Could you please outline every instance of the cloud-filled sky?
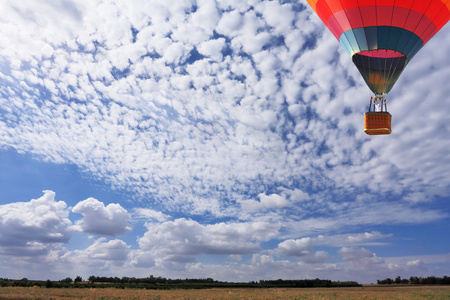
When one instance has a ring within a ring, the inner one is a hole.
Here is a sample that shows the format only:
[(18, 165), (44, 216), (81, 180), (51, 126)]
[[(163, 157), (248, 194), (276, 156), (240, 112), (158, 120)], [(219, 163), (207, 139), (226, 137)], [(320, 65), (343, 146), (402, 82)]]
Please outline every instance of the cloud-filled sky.
[(207, 278), (232, 281), (315, 278), (371, 282), (388, 277), (441, 276), (450, 274), (450, 241), (447, 230), (450, 225), (450, 125), (448, 96), (450, 92), (450, 27), (446, 26), (412, 59), (388, 97), (394, 132), (388, 136), (366, 136), (361, 127), (371, 94), (350, 58), (305, 1), (219, 0), (188, 0), (76, 1), (72, 0), (20, 1), (5, 0), (0, 2), (0, 219), (0, 278), (61, 279), (78, 275), (146, 277), (150, 274), (173, 278)]

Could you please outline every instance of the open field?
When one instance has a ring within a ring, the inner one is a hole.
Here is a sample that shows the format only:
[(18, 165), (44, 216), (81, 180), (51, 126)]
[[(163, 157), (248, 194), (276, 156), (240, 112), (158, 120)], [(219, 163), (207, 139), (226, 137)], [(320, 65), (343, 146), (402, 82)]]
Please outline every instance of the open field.
[(148, 290), (126, 289), (51, 289), (40, 287), (6, 287), (0, 288), (0, 299), (89, 299), (183, 299), (196, 299), (200, 300), (213, 299), (310, 299), (314, 300), (335, 299), (339, 300), (344, 299), (348, 300), (373, 299), (383, 300), (388, 299), (408, 300), (425, 299), (445, 299), (450, 300), (450, 286), (365, 286), (357, 288), (308, 288), (296, 289), (292, 288), (288, 289), (279, 288), (267, 289), (215, 289), (193, 290)]

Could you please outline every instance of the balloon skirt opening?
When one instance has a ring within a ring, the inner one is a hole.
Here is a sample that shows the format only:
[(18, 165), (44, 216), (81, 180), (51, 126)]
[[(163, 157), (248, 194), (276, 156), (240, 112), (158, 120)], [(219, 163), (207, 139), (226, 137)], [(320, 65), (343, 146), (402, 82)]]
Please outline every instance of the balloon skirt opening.
[(391, 134), (391, 114), (388, 112), (368, 112), (364, 114), (364, 132), (369, 135), (382, 135)]

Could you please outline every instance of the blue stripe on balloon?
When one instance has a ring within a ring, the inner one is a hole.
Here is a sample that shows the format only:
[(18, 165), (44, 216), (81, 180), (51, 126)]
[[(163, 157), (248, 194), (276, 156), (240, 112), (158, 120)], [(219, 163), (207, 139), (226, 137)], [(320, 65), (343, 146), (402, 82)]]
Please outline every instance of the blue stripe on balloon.
[(375, 27), (367, 27), (352, 29), (345, 32), (340, 36), (340, 43), (351, 57), (356, 53), (363, 51), (378, 50), (393, 50), (404, 54), (408, 59), (408, 61), (422, 48), (423, 44), (422, 40), (415, 34), (402, 28), (386, 26), (379, 26)]

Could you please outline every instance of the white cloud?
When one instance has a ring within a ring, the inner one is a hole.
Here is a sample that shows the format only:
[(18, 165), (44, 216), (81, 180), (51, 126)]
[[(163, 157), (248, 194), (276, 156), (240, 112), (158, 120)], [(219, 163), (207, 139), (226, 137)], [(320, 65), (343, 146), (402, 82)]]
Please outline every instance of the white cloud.
[(220, 38), (218, 39), (206, 41), (199, 45), (198, 50), (200, 53), (213, 59), (219, 61), (223, 59), (222, 51), (225, 46), (225, 40), (224, 38)]
[(131, 265), (141, 268), (149, 268), (155, 266), (155, 261), (151, 252), (147, 251), (143, 251), (135, 250), (130, 253), (130, 261)]
[(284, 207), (289, 205), (289, 202), (283, 197), (279, 195), (275, 194), (267, 195), (263, 193), (258, 195), (260, 202), (264, 207), (269, 208), (279, 208)]
[(289, 239), (284, 241), (278, 244), (278, 246), (274, 252), (286, 256), (296, 257), (300, 262), (307, 264), (320, 264), (327, 265), (329, 254), (325, 251), (314, 251), (313, 246), (313, 239), (309, 237), (298, 239), (295, 240)]
[(0, 206), (0, 253), (15, 256), (35, 256), (46, 255), (53, 249), (63, 243), (67, 243), (70, 238), (68, 227), (72, 224), (68, 217), (68, 212), (66, 204), (62, 201), (55, 201), (55, 193), (52, 191), (44, 191), (44, 195), (37, 199), (33, 199), (28, 202), (17, 202)]
[(148, 231), (138, 241), (140, 250), (150, 252), (155, 259), (161, 261), (186, 263), (195, 261), (195, 256), (202, 254), (241, 255), (256, 253), (261, 250), (260, 243), (264, 241), (268, 241), (278, 235), (279, 226), (274, 224), (260, 222), (250, 223), (220, 223), (209, 225), (202, 225), (192, 220), (180, 219), (159, 224), (151, 223), (147, 224)]
[(408, 261), (405, 268), (406, 274), (409, 274), (403, 276), (407, 276), (410, 274), (430, 274), (430, 270), (422, 261), (418, 260), (413, 260), (415, 261)]
[(203, 29), (211, 34), (220, 19), (220, 18), (216, 2), (215, 0), (199, 0), (197, 4), (198, 6), (197, 10), (192, 16), (192, 22), (198, 26), (198, 27)]
[[(299, 278), (330, 278), (335, 271), (340, 271), (335, 264), (323, 263), (319, 267), (311, 261), (308, 264), (301, 261), (295, 263), (285, 260), (277, 260), (271, 255), (254, 254), (252, 258), (251, 264), (246, 271), (251, 273), (254, 277), (259, 278), (277, 279), (282, 278), (286, 279)], [(318, 256), (323, 255), (320, 252)]]
[[(425, 208), (414, 208), (406, 203), (387, 204), (381, 203), (344, 203), (336, 204), (331, 201), (326, 203), (305, 203), (303, 207), (297, 207), (298, 217), (294, 216), (284, 220), (283, 224), (286, 229), (285, 237), (296, 237), (299, 235), (317, 235), (338, 230), (345, 230), (354, 226), (396, 224), (406, 224), (410, 225), (419, 224), (424, 224), (439, 220), (443, 220), (447, 218), (446, 214), (438, 210), (433, 210)], [(327, 205), (330, 210), (330, 216), (319, 216), (308, 213), (309, 208), (314, 211), (324, 205)], [(349, 242), (346, 234), (338, 238), (334, 237), (330, 240), (334, 243)], [(366, 239), (359, 234), (352, 240), (356, 242), (359, 239)], [(380, 233), (375, 233), (373, 237), (375, 239), (382, 237)], [(369, 232), (368, 236), (373, 234)]]
[(428, 202), (429, 202), (432, 200), (430, 196), (422, 192), (417, 192), (406, 195), (404, 198), (404, 200), (409, 201), (413, 203)]
[(278, 245), (278, 249), (283, 255), (290, 256), (297, 256), (299, 257), (309, 255), (313, 252), (313, 246), (312, 239), (310, 238), (301, 238), (303, 239), (291, 240), (286, 240), (282, 242)]
[(376, 254), (371, 252), (365, 248), (344, 247), (339, 250), (339, 254), (341, 254), (343, 259), (352, 263), (360, 264), (361, 265), (365, 265), (380, 264), (385, 263), (383, 259), (376, 256)]
[(263, 16), (266, 22), (278, 33), (286, 34), (289, 31), (293, 29), (293, 24), (296, 16), (293, 10), (291, 4), (284, 4), (280, 5), (279, 3), (272, 1), (266, 2), (261, 2), (258, 8), (262, 9)]
[(167, 221), (165, 220), (169, 219), (169, 216), (162, 213), (162, 212), (144, 208), (135, 208), (134, 211), (135, 216), (139, 218), (149, 219), (153, 219), (160, 222)]
[(389, 239), (394, 235), (390, 234), (383, 234), (379, 232), (374, 231), (370, 232), (358, 233), (346, 234), (334, 235), (328, 236), (320, 235), (314, 238), (314, 244), (319, 245), (327, 245), (336, 247), (353, 246), (360, 245), (358, 246), (365, 245), (383, 245), (383, 242), (374, 242), (380, 240)]
[(284, 192), (290, 195), (290, 200), (295, 203), (296, 202), (306, 201), (310, 199), (311, 198), (309, 194), (299, 189), (296, 189), (292, 190), (287, 190)]
[(362, 241), (374, 239), (378, 238), (382, 238), (386, 237), (380, 234), (381, 233), (376, 232), (368, 233), (366, 232), (362, 234), (353, 235), (349, 235), (347, 238), (348, 242), (351, 243), (361, 243)]
[(75, 223), (75, 225), (71, 227), (72, 230), (82, 232), (102, 235), (113, 236), (120, 235), (131, 229), (128, 223), (130, 219), (130, 216), (127, 211), (118, 204), (109, 204), (106, 206), (101, 202), (93, 198), (89, 198), (82, 201), (73, 207), (72, 211), (83, 215), (83, 218)]
[[(180, 219), (167, 221), (168, 216), (150, 209), (136, 209), (133, 214), (134, 222), (140, 222), (144, 218), (152, 219), (152, 223), (146, 223), (147, 231), (138, 240), (139, 248), (135, 250), (123, 240), (99, 238), (85, 248), (70, 251), (63, 247), (64, 240), (51, 240), (34, 236), (35, 230), (30, 231), (33, 235), (23, 241), (22, 246), (2, 245), (2, 270), (15, 275), (14, 268), (25, 268), (25, 263), (32, 269), (42, 268), (44, 264), (52, 270), (49, 274), (56, 279), (66, 276), (68, 270), (86, 277), (90, 275), (117, 274), (135, 276), (148, 276), (148, 272), (169, 277), (212, 277), (219, 280), (247, 280), (287, 278), (330, 278), (334, 280), (355, 280), (356, 275), (359, 282), (371, 282), (381, 278), (401, 276), (406, 278), (413, 274), (419, 276), (428, 276), (431, 271), (442, 272), (431, 266), (448, 264), (449, 259), (448, 255), (439, 255), (381, 258), (367, 248), (372, 245), (383, 246), (378, 240), (390, 239), (392, 235), (373, 232), (342, 234), (331, 236), (304, 237), (297, 239), (284, 239), (280, 235), (284, 225), (280, 223), (259, 222), (203, 224), (192, 220)], [(49, 211), (52, 206), (59, 216), (68, 216), (68, 211), (64, 202), (56, 202), (54, 193), (47, 190), (42, 198), (25, 203), (6, 204), (0, 207), (2, 224), (1, 241), (6, 244), (5, 225), (30, 222), (34, 222), (32, 226), (43, 229), (42, 224), (52, 224)], [(313, 249), (318, 246), (339, 247), (338, 253), (342, 256), (343, 262), (332, 256), (326, 251)], [(86, 208), (90, 204), (94, 206), (87, 210), (92, 212), (94, 207), (99, 207), (99, 214), (108, 207), (88, 199), (81, 202), (80, 207)], [(224, 256), (222, 260), (216, 264), (201, 262), (206, 255)], [(273, 241), (275, 239), (283, 240), (274, 248), (263, 249), (263, 242)], [(63, 218), (60, 232), (66, 232), (71, 223)], [(51, 238), (57, 237), (62, 238), (60, 234), (52, 234)], [(18, 208), (24, 215), (14, 213)], [(33, 218), (28, 219), (30, 211), (34, 214)], [(39, 276), (31, 270), (27, 274)], [(155, 223), (159, 218), (162, 223)], [(33, 258), (40, 256), (39, 261)]]
[(235, 10), (229, 12), (225, 12), (220, 20), (216, 29), (218, 32), (224, 34), (228, 36), (236, 36), (238, 33), (243, 21), (243, 18), (240, 12), (239, 12)]
[(273, 210), (286, 208), (291, 207), (297, 202), (301, 202), (309, 200), (310, 196), (306, 193), (301, 190), (297, 189), (292, 190), (286, 189), (282, 189), (282, 192), (279, 194), (273, 194), (267, 195), (263, 193), (258, 194), (259, 201), (251, 199), (243, 200), (238, 201), (243, 211), (241, 213), (245, 214), (247, 213), (251, 213), (263, 210)]
[(267, 195), (263, 193), (258, 195), (259, 201), (253, 200), (243, 200), (239, 201), (242, 208), (246, 211), (256, 211), (264, 209), (275, 209), (284, 207), (289, 206), (290, 202), (286, 198), (285, 196), (281, 196), (276, 194)]
[(105, 267), (111, 265), (118, 266), (122, 266), (128, 258), (129, 250), (129, 246), (123, 241), (118, 239), (107, 241), (107, 238), (98, 238), (92, 245), (87, 248), (83, 250), (75, 250), (74, 255), (72, 259), (79, 264), (86, 265), (101, 267)]

